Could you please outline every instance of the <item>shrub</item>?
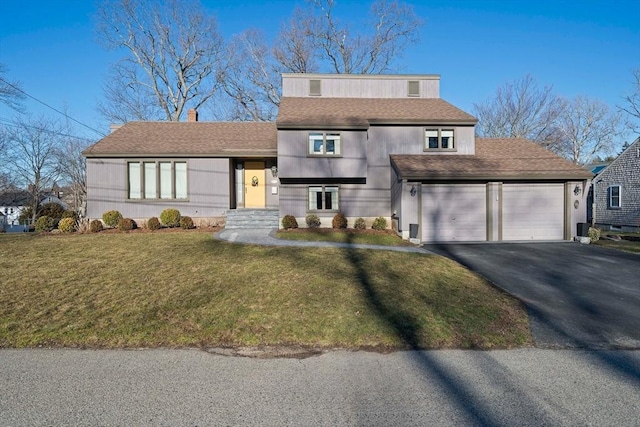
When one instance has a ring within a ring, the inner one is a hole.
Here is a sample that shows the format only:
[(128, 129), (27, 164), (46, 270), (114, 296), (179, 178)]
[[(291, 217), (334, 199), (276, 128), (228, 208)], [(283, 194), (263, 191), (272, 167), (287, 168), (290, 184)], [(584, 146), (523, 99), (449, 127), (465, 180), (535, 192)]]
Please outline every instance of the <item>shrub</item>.
[(90, 232), (90, 223), (89, 219), (83, 218), (85, 219), (78, 219), (76, 223), (76, 231), (79, 233), (86, 233)]
[(179, 223), (181, 228), (186, 230), (187, 229), (191, 229), (195, 228), (194, 223), (191, 217), (187, 216), (184, 216), (180, 218), (180, 222)]
[(385, 230), (387, 227), (387, 220), (383, 217), (379, 217), (374, 220), (374, 221), (372, 225), (372, 229), (377, 230)]
[(362, 230), (366, 229), (366, 224), (364, 219), (362, 218), (358, 218), (355, 220), (354, 227), (355, 229)]
[(74, 218), (68, 217), (60, 220), (58, 224), (58, 228), (61, 232), (66, 233), (70, 233), (74, 231), (75, 231), (76, 225), (76, 221)]
[(346, 229), (348, 223), (346, 218), (344, 214), (342, 213), (338, 213), (333, 217), (332, 222), (332, 228), (337, 229)]
[(118, 223), (118, 227), (117, 225), (118, 230), (123, 231), (129, 231), (136, 228), (136, 224), (134, 220), (130, 218), (121, 218)]
[(162, 227), (161, 226), (159, 219), (156, 217), (151, 217), (147, 222), (147, 228), (150, 230), (157, 230)]
[(33, 211), (32, 207), (29, 206), (21, 210), (18, 220), (20, 225), (25, 225), (30, 224), (31, 220), (33, 216)]
[(114, 228), (117, 227), (119, 222), (123, 217), (119, 211), (115, 210), (111, 210), (104, 213), (102, 217), (104, 224), (108, 227)]
[(294, 216), (290, 215), (285, 215), (282, 220), (282, 225), (284, 229), (287, 229), (298, 228), (298, 224), (296, 219)]
[(36, 221), (35, 226), (35, 230), (39, 232), (47, 231), (51, 231), (55, 226), (55, 220), (45, 215), (46, 216), (42, 216)]
[(320, 218), (317, 215), (313, 214), (307, 214), (305, 218), (306, 225), (310, 228), (319, 228), (321, 224)]
[(38, 216), (47, 216), (55, 220), (59, 220), (63, 217), (65, 210), (62, 206), (54, 202), (50, 202), (42, 205), (38, 212)]
[(102, 231), (104, 227), (103, 228), (103, 224), (100, 220), (96, 219), (95, 219), (90, 222), (90, 227), (89, 225), (90, 232), (95, 233)]
[(598, 241), (600, 239), (601, 233), (600, 229), (592, 227), (590, 227), (588, 231), (588, 236), (592, 242)]
[(160, 220), (162, 224), (168, 227), (178, 227), (180, 224), (180, 212), (176, 209), (169, 208), (162, 211), (160, 215)]
[(75, 211), (71, 210), (65, 210), (62, 215), (61, 219), (68, 218), (73, 218), (75, 222), (76, 221), (80, 218), (79, 217), (78, 215)]

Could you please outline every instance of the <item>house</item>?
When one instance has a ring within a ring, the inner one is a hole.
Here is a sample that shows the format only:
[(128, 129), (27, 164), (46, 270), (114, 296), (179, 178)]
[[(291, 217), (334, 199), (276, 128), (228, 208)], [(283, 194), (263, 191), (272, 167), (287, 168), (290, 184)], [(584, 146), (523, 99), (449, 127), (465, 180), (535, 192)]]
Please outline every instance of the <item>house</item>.
[(477, 119), (440, 98), (438, 75), (355, 75), (283, 74), (282, 97), (276, 122), (198, 122), (196, 111), (190, 111), (187, 122), (133, 122), (123, 125), (83, 152), (87, 159), (87, 217), (100, 218), (103, 212), (114, 209), (133, 219), (146, 219), (171, 206), (194, 218), (223, 219), (228, 213), (245, 209), (274, 209), (279, 218), (292, 214), (303, 226), (305, 214), (317, 214), (326, 227), (337, 212), (345, 214), (351, 224), (360, 216), (370, 224), (379, 215), (388, 219), (404, 237), (425, 241), (564, 240), (574, 237), (577, 223), (586, 221), (585, 195), (592, 174), (531, 142), (519, 139), (483, 139), (474, 137)]
[[(31, 204), (32, 195), (29, 191), (23, 190), (9, 190), (0, 193), (0, 211), (5, 215), (5, 223), (7, 227), (19, 225), (19, 217), (24, 209)], [(52, 202), (61, 205), (65, 210), (69, 207), (53, 193), (47, 193), (42, 195), (40, 202), (40, 205)], [(18, 228), (22, 231), (21, 227)]]
[(593, 182), (594, 193), (593, 210), (593, 221), (596, 227), (607, 230), (640, 231), (640, 136), (608, 166), (599, 173)]

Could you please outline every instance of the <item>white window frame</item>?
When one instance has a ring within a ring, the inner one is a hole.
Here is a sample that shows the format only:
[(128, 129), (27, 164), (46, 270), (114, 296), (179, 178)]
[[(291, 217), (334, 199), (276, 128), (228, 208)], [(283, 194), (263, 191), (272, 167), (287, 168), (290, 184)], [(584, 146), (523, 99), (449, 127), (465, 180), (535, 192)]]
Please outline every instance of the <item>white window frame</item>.
[[(307, 144), (308, 156), (313, 157), (342, 157), (342, 136), (340, 132), (322, 131), (311, 131), (307, 133)], [(327, 145), (329, 140), (334, 140), (334, 148), (333, 152), (327, 152)], [(322, 141), (320, 147), (320, 151), (316, 150), (316, 143), (321, 135)], [(312, 139), (313, 135), (317, 138)]]
[[(608, 208), (611, 209), (621, 209), (622, 207), (622, 186), (620, 185), (612, 185), (608, 187)], [(614, 204), (614, 201), (613, 190), (615, 187), (618, 191), (617, 199), (617, 203)]]
[[(457, 151), (456, 138), (456, 132), (455, 128), (443, 127), (424, 127), (424, 151)], [(437, 147), (430, 147), (430, 140), (429, 138), (434, 136), (428, 136), (428, 133), (432, 133), (436, 132), (437, 143)], [(451, 138), (448, 140), (447, 147), (443, 147), (443, 142), (444, 138)]]
[[(308, 187), (308, 212), (339, 212), (340, 202), (340, 187), (337, 185), (312, 185)], [(332, 205), (330, 209), (326, 208), (327, 202), (326, 193), (335, 194), (335, 200), (331, 199)], [(317, 208), (317, 193), (321, 193), (321, 208)], [(312, 198), (312, 194), (314, 194), (316, 198), (314, 201)], [(312, 208), (312, 201), (314, 206)]]
[[(185, 160), (153, 160), (145, 159), (143, 160), (128, 160), (126, 163), (126, 200), (133, 201), (143, 200), (164, 201), (188, 201), (188, 162)], [(169, 183), (171, 188), (167, 190), (167, 180), (166, 174), (168, 170), (170, 174)], [(170, 165), (169, 169), (166, 168), (166, 163)], [(151, 178), (154, 182), (148, 182)]]

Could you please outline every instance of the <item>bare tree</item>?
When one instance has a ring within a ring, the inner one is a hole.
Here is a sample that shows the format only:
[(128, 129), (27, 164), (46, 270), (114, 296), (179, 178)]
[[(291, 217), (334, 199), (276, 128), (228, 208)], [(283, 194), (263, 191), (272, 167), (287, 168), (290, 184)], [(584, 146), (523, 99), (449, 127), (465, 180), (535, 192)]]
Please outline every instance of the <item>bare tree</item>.
[(84, 217), (86, 208), (86, 166), (85, 159), (81, 152), (89, 145), (88, 141), (79, 138), (67, 137), (55, 151), (55, 156), (58, 164), (57, 171), (60, 179), (70, 188), (72, 197), (71, 208), (82, 217)]
[(553, 150), (559, 150), (558, 120), (565, 107), (563, 100), (554, 95), (550, 86), (539, 87), (532, 76), (527, 75), (521, 79), (507, 83), (496, 90), (495, 98), (490, 99), (480, 104), (474, 104), (474, 112), (479, 121), (477, 128), (479, 135), (487, 137), (504, 137), (527, 138)]
[(0, 62), (0, 102), (12, 109), (19, 112), (23, 112), (24, 108), (22, 101), (25, 97), (24, 92), (22, 91), (20, 82), (9, 80), (6, 76), (8, 69), (6, 65)]
[(55, 153), (60, 141), (60, 128), (58, 124), (44, 118), (35, 119), (28, 118), (15, 120), (16, 125), (7, 130), (6, 138), (8, 146), (4, 160), (5, 166), (17, 185), (28, 190), (31, 196), (31, 206), (34, 220), (39, 207), (39, 203), (45, 191), (50, 190), (58, 176), (58, 171)]
[(631, 93), (623, 98), (625, 102), (623, 106), (618, 106), (619, 112), (625, 113), (626, 117), (625, 125), (632, 131), (637, 134), (640, 134), (640, 67), (633, 70), (633, 88)]
[(159, 2), (151, 0), (103, 0), (98, 9), (98, 32), (104, 45), (109, 48), (126, 50), (127, 56), (114, 65), (111, 75), (106, 84), (106, 103), (100, 106), (100, 110), (108, 119), (122, 121), (133, 119), (164, 119), (170, 121), (179, 121), (187, 107), (198, 108), (203, 105), (215, 94), (223, 44), (218, 32), (215, 18), (207, 14), (196, 0), (166, 0)]
[(616, 140), (620, 133), (619, 127), (621, 120), (621, 114), (610, 112), (609, 107), (600, 101), (581, 96), (565, 102), (565, 107), (560, 115), (558, 126), (561, 138), (561, 154), (576, 164), (582, 164), (592, 160), (599, 155), (608, 155), (613, 154)]

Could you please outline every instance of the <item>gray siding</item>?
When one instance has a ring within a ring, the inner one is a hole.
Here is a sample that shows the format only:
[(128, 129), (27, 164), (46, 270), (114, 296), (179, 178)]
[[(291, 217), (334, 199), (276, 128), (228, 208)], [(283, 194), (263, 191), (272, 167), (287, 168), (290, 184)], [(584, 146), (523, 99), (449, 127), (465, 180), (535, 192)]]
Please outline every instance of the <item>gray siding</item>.
[(363, 178), (367, 176), (367, 159), (366, 155), (367, 135), (366, 131), (341, 131), (341, 148), (342, 156), (338, 157), (308, 156), (308, 131), (292, 130), (278, 130), (278, 159), (279, 177), (284, 178)]
[(123, 216), (138, 219), (143, 219), (158, 216), (165, 208), (177, 208), (181, 213), (195, 218), (206, 217), (221, 217), (229, 207), (230, 195), (230, 159), (187, 159), (188, 177), (188, 200), (184, 201), (173, 200), (169, 201), (142, 200), (127, 201), (127, 161), (123, 159), (102, 159), (88, 158), (87, 163), (87, 217), (92, 218), (100, 218), (106, 210), (119, 210)]
[(439, 76), (429, 75), (372, 76), (366, 75), (317, 75), (311, 74), (297, 75), (283, 74), (283, 97), (309, 97), (309, 80), (321, 80), (321, 97), (354, 98), (408, 98), (408, 81), (419, 81), (420, 91), (420, 98), (439, 98)]
[[(640, 137), (595, 179), (594, 189), (595, 223), (603, 225), (611, 225), (621, 227), (640, 227)], [(615, 185), (621, 185), (621, 209), (610, 208), (608, 203), (609, 187)]]

